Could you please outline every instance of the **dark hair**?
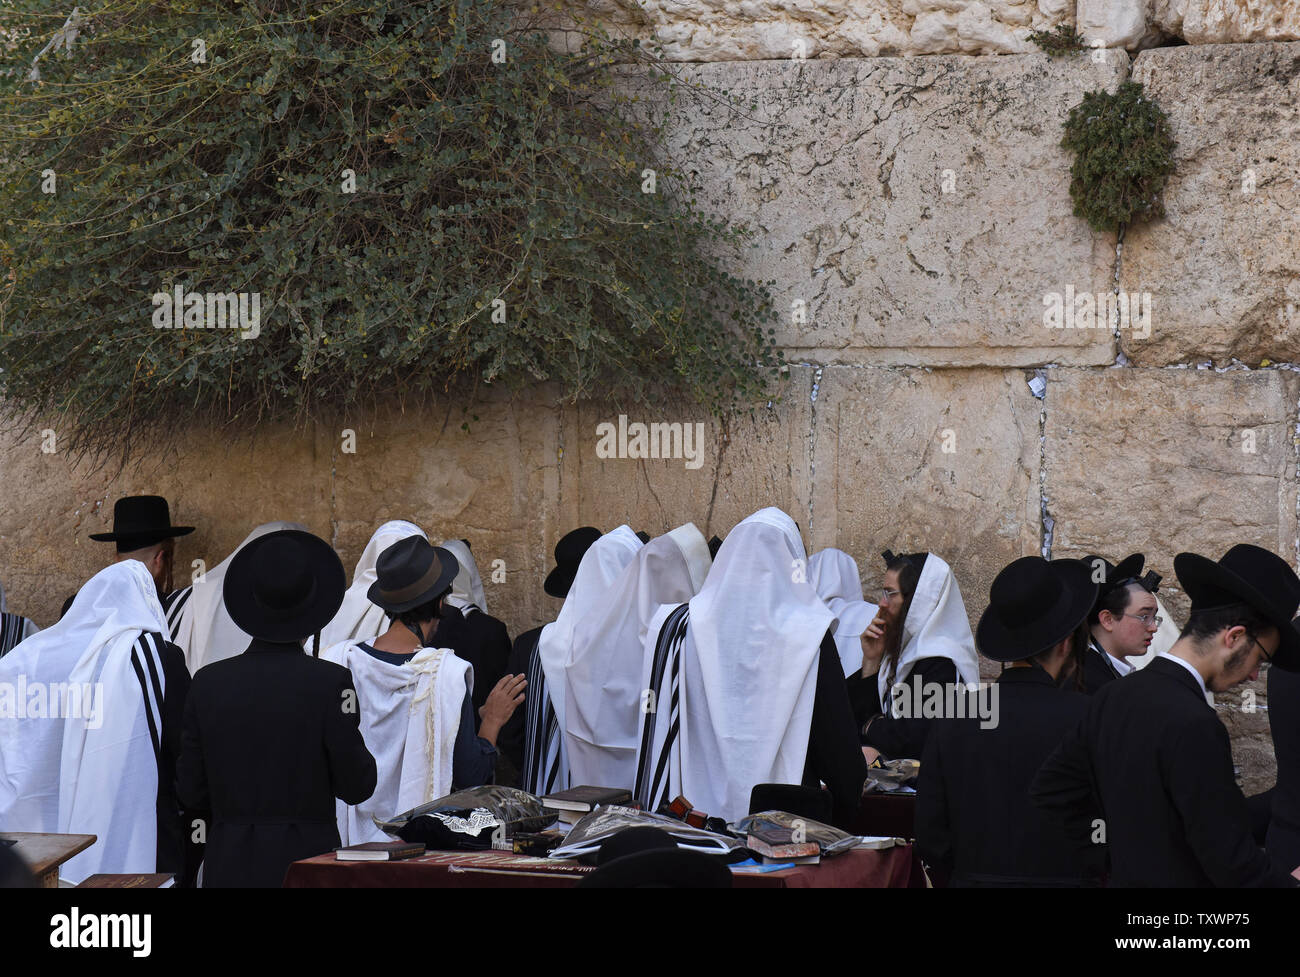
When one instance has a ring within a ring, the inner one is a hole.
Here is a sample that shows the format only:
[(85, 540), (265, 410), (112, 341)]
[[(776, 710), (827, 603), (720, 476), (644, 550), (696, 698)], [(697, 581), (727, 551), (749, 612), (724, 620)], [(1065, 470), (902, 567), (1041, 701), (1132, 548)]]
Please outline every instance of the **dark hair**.
[(1247, 635), (1253, 639), (1257, 639), (1260, 633), (1275, 626), (1251, 606), (1243, 602), (1215, 608), (1198, 610), (1193, 609), (1181, 633), (1179, 638), (1189, 638), (1199, 641), (1213, 637), (1221, 632), (1237, 626), (1245, 627)]
[[(1084, 668), (1085, 656), (1089, 647), (1091, 635), (1089, 620), (1085, 618), (1069, 636), (1069, 653), (1060, 673), (1056, 679), (1056, 687), (1081, 692), (1087, 691), (1084, 680)], [(1032, 656), (1032, 661), (1041, 666), (1052, 650), (1051, 648)]]
[(886, 572), (897, 571), (898, 577), (898, 588), (904, 601), (898, 616), (896, 629), (884, 654), (889, 663), (886, 673), (886, 698), (892, 688), (896, 674), (896, 667), (901, 648), (903, 628), (924, 564), (926, 554), (895, 555), (886, 551)]
[(399, 622), (417, 627), (421, 622), (441, 617), (440, 606), (443, 599), (450, 593), (452, 588), (448, 588), (433, 599), (415, 607), (397, 614), (395, 619)]

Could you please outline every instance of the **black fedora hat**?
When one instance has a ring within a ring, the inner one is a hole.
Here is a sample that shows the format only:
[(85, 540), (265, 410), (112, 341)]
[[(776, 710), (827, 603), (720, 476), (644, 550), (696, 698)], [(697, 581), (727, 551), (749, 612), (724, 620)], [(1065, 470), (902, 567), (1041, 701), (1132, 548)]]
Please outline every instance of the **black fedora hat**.
[(1041, 557), (1032, 556), (1015, 560), (999, 573), (990, 587), (990, 601), (977, 626), (976, 643), (981, 653), (992, 660), (1002, 662), (1020, 661), (1047, 650), (1069, 635), (1085, 620), (1095, 603), (1098, 585), (1093, 581), (1091, 567), (1082, 560), (1064, 559), (1049, 561)]
[(1175, 573), (1191, 601), (1191, 612), (1217, 609), (1240, 603), (1246, 604), (1278, 629), (1281, 640), (1272, 662), (1287, 671), (1300, 671), (1300, 634), (1290, 625), (1300, 604), (1300, 578), (1285, 560), (1266, 549), (1249, 544), (1236, 544), (1217, 562), (1193, 553), (1179, 553), (1174, 560)]
[(1093, 581), (1099, 584), (1098, 603), (1107, 594), (1122, 584), (1129, 582), (1135, 582), (1154, 595), (1158, 590), (1162, 576), (1149, 569), (1144, 575), (1142, 572), (1145, 561), (1144, 553), (1133, 553), (1116, 564), (1112, 564), (1103, 557), (1092, 553), (1083, 560), (1091, 568)]
[(718, 857), (699, 852), (681, 849), (672, 843), (671, 848), (655, 847), (618, 857), (606, 862), (579, 882), (579, 888), (733, 888), (732, 873)]
[(547, 576), (544, 583), (544, 590), (548, 595), (559, 598), (566, 597), (576, 575), (580, 563), (587, 550), (602, 534), (597, 528), (587, 526), (573, 530), (563, 536), (555, 547), (555, 557), (556, 565)]
[(170, 519), (169, 505), (164, 497), (154, 495), (122, 497), (114, 505), (113, 528), (112, 532), (90, 534), (90, 540), (116, 542), (118, 552), (129, 552), (149, 546), (168, 538), (183, 536), (194, 531), (193, 526), (172, 526)]
[(313, 534), (298, 530), (280, 530), (261, 536), (246, 544), (236, 553), (225, 575), (223, 597), (228, 613), (235, 624), (253, 637), (272, 642), (293, 642), (319, 632), (334, 616), (341, 605), (346, 586), (346, 576), (341, 560), (329, 544)]
[(431, 544), (422, 536), (410, 536), (392, 544), (381, 552), (376, 562), (377, 579), (366, 592), (370, 600), (392, 616), (427, 603), (450, 589), (460, 569), (458, 561), (450, 551)]

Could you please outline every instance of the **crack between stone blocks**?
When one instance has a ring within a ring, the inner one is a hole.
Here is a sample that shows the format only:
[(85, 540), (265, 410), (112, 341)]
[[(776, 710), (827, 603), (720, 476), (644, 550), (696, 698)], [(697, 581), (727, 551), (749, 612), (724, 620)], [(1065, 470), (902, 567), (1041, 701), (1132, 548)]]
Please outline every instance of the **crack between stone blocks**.
[(338, 526), (336, 496), (337, 472), (337, 461), (340, 444), (332, 444), (330, 464), (330, 485), (329, 508), (330, 514), (331, 546), (337, 552), (339, 547), (338, 536)]
[(812, 380), (810, 395), (810, 420), (808, 440), (809, 482), (808, 509), (808, 545), (812, 546), (815, 512), (815, 446), (817, 419), (817, 400), (824, 367), (818, 366), (815, 370)]

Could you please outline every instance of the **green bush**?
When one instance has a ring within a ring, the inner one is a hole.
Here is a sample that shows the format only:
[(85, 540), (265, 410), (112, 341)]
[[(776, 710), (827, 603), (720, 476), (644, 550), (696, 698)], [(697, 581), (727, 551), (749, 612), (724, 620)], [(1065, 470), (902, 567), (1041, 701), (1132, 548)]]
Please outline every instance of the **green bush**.
[(1029, 34), (1028, 39), (1039, 47), (1051, 57), (1060, 57), (1067, 54), (1087, 50), (1087, 43), (1084, 37), (1078, 33), (1074, 25), (1060, 24), (1050, 31), (1036, 30)]
[[(128, 448), (203, 421), (246, 430), (257, 420), (310, 417), (389, 399), (426, 402), (461, 384), (550, 382), (566, 396), (651, 404), (683, 399), (718, 412), (761, 399), (782, 361), (766, 326), (776, 318), (767, 287), (724, 270), (751, 232), (705, 216), (662, 145), (668, 114), (684, 89), (650, 52), (591, 30), (581, 55), (553, 53), (534, 23), (515, 22), (497, 0), (435, 0), (431, 2), (105, 2), (88, 14), (69, 52), (49, 51), (37, 62), (41, 80), (29, 80), (33, 59), (64, 22), (46, 3), (16, 1), (0, 22), (0, 196), (5, 201), (0, 263), (0, 392), (25, 418), (59, 416), (74, 449)], [(262, 324), (255, 339), (225, 328), (155, 328), (153, 295), (184, 293), (259, 293)], [(637, 103), (614, 88), (611, 64), (641, 62), (654, 81), (655, 98)], [(656, 193), (642, 192), (645, 170), (655, 170)], [(496, 40), (504, 41), (505, 63), (493, 61)], [(57, 192), (41, 192), (51, 169)]]
[(1144, 96), (1141, 84), (1126, 80), (1114, 95), (1101, 91), (1089, 92), (1067, 117), (1062, 145), (1076, 155), (1071, 170), (1070, 192), (1074, 216), (1083, 217), (1094, 230), (1112, 232), (1134, 221), (1164, 215), (1160, 194), (1174, 167), (1172, 154), (1175, 145), (1165, 112), (1154, 102)]

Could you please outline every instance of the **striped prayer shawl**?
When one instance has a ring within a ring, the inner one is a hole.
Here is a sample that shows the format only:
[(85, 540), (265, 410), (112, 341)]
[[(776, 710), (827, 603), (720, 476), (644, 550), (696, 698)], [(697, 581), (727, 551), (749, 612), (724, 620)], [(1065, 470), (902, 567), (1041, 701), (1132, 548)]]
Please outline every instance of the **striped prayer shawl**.
[(545, 674), (536, 642), (529, 656), (527, 676), (527, 692), (525, 724), (525, 756), (523, 776), (523, 789), (540, 796), (565, 788), (557, 785), (561, 763), (561, 746), (558, 720), (546, 688)]
[(162, 708), (165, 686), (162, 662), (162, 652), (166, 639), (159, 632), (142, 632), (132, 646), (132, 668), (140, 685), (145, 709), (145, 716), (151, 738), (156, 761), (161, 765)]
[[(680, 688), (681, 656), (689, 620), (689, 603), (684, 603), (673, 610), (665, 620), (657, 638), (650, 679), (651, 702), (645, 711), (639, 748), (635, 795), (643, 810), (653, 812), (672, 800), (670, 761), (676, 747), (680, 724)], [(668, 677), (668, 708), (665, 714), (662, 709), (665, 673)]]
[(172, 591), (163, 597), (161, 602), (166, 615), (170, 633), (175, 636), (178, 632), (178, 626), (189, 602), (192, 592), (192, 586), (180, 590)]
[(0, 657), (7, 653), (27, 636), (31, 626), (28, 620), (18, 615), (7, 612), (0, 612)]

